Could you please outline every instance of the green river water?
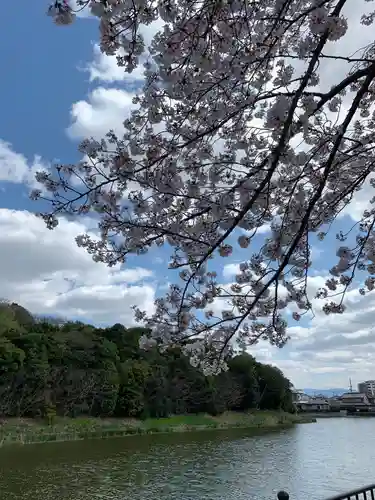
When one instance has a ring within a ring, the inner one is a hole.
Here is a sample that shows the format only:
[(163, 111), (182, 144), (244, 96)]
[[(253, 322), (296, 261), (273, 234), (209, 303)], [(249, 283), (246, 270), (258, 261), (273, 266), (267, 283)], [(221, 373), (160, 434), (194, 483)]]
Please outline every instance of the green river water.
[(0, 449), (0, 498), (6, 500), (218, 500), (275, 500), (277, 490), (284, 489), (288, 491), (292, 500), (318, 500), (330, 495), (375, 482), (375, 418), (330, 418), (318, 420), (315, 424), (299, 425), (293, 428), (261, 433), (239, 430), (144, 436), (114, 439), (9, 447)]

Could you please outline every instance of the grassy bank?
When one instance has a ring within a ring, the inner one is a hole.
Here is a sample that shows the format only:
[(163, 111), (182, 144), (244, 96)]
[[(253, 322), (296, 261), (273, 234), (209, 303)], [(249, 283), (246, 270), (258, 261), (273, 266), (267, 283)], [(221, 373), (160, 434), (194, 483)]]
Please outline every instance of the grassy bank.
[(56, 418), (51, 426), (41, 421), (26, 419), (11, 419), (2, 421), (0, 429), (0, 446), (12, 444), (32, 444), (46, 442), (68, 441), (86, 439), (120, 437), (134, 435), (211, 430), (218, 429), (243, 428), (264, 428), (264, 429), (290, 426), (299, 423), (315, 422), (314, 418), (282, 412), (259, 411), (244, 413), (238, 413), (230, 412), (216, 417), (208, 415), (190, 415), (174, 416), (166, 418), (140, 420), (132, 419), (62, 418)]

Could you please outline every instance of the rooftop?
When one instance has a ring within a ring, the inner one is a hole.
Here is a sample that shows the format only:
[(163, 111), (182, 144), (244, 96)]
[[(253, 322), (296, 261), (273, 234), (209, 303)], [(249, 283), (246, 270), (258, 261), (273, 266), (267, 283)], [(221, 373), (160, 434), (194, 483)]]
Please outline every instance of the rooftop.
[(366, 394), (358, 392), (348, 392), (350, 393), (345, 393), (340, 397), (343, 398), (347, 399), (354, 398), (366, 398)]

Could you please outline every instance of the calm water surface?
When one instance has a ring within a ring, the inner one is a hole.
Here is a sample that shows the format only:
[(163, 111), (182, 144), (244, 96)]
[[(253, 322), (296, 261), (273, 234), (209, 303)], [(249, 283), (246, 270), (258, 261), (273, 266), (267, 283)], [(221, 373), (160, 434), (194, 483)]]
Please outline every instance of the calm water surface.
[(86, 441), (0, 449), (0, 499), (11, 500), (201, 500), (275, 500), (275, 493), (281, 489), (286, 489), (294, 500), (318, 500), (335, 493), (362, 486), (375, 481), (374, 453), (375, 447), (375, 418), (336, 418), (319, 420), (316, 424), (299, 425), (291, 429), (260, 434), (241, 431), (215, 431), (174, 435), (134, 437), (119, 439)]

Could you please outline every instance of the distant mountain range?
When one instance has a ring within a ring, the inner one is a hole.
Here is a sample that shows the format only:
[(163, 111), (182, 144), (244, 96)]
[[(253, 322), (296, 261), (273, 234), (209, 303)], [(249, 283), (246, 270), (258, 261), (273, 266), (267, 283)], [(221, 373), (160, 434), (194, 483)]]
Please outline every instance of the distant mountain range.
[(323, 389), (305, 388), (301, 390), (306, 394), (310, 396), (317, 395), (323, 395), (327, 397), (337, 396), (341, 395), (346, 392), (348, 392), (348, 388), (339, 388)]

